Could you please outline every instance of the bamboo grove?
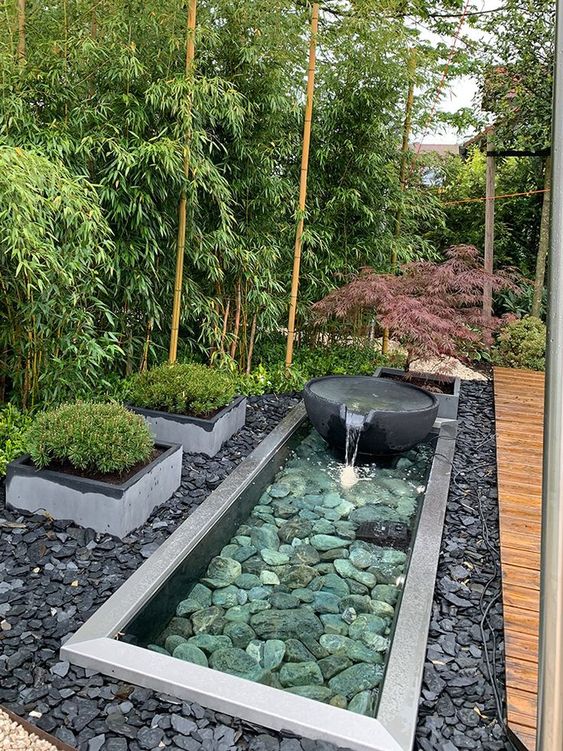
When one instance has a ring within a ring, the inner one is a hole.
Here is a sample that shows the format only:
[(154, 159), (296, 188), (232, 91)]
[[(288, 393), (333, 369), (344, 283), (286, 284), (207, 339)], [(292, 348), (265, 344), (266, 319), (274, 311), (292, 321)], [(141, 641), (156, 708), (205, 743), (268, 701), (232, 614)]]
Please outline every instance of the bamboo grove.
[[(174, 290), (179, 197), (185, 196), (186, 228), (182, 298), (179, 320), (178, 357), (204, 359), (250, 371), (253, 350), (263, 334), (286, 326), (296, 221), (311, 5), (297, 0), (199, 0), (194, 73), (186, 76), (186, 3), (176, 0), (0, 0), (0, 386), (3, 397), (14, 396), (24, 406), (61, 400), (102, 387), (108, 374), (126, 374), (167, 359)], [(405, 16), (429, 16), (424, 3), (408, 4), (382, 0), (321, 2), (316, 90), (297, 327), (305, 325), (310, 304), (364, 265), (385, 271), (396, 254), (400, 262), (434, 255), (433, 235), (445, 216), (435, 195), (412, 182), (410, 191), (402, 191), (400, 151), (407, 95), (416, 75), (415, 124), (424, 122), (448, 49), (423, 42)], [(417, 47), (416, 72), (406, 63)], [(402, 232), (397, 236), (395, 218), (400, 205)], [(460, 2), (452, 0), (443, 6), (459, 13)]]

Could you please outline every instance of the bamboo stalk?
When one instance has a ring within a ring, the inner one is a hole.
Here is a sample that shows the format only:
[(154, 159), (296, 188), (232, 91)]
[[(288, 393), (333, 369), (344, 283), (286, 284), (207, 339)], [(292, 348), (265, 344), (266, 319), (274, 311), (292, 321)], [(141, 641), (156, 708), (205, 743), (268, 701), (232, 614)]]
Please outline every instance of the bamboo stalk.
[[(494, 202), (495, 190), (495, 176), (496, 168), (495, 157), (487, 155), (486, 182), (485, 225), (484, 258), (484, 268), (487, 275), (492, 274), (494, 262), (495, 207)], [(492, 315), (492, 285), (490, 279), (486, 278), (484, 286), (483, 297), (483, 316), (485, 320), (490, 322)], [(487, 152), (493, 151), (493, 143), (492, 134), (489, 134), (487, 141)]]
[(235, 358), (238, 343), (240, 327), (242, 298), (241, 285), (240, 276), (237, 282), (237, 292), (235, 316), (233, 335), (233, 339), (231, 343), (230, 352), (231, 358)]
[(152, 317), (147, 320), (147, 327), (146, 334), (143, 351), (143, 355), (141, 364), (140, 368), (140, 372), (145, 372), (148, 368), (148, 358), (152, 333), (154, 324), (154, 320)]
[(18, 64), (21, 66), (25, 65), (26, 61), (26, 0), (17, 0), (17, 27), (18, 31), (17, 56)]
[(223, 327), (220, 342), (220, 351), (223, 355), (224, 351), (224, 344), (227, 332), (231, 301), (228, 299), (225, 309), (223, 320)]
[(319, 14), (319, 2), (314, 2), (312, 10), (310, 40), (306, 106), (305, 114), (301, 168), (299, 204), (299, 215), (296, 233), (288, 325), (286, 356), (285, 366), (290, 369), (293, 359), (293, 350), (295, 334), (295, 324), (299, 284), (304, 222), (304, 216), (306, 205), (310, 147), (312, 124), (317, 41)]
[(251, 370), (253, 354), (257, 323), (257, 314), (255, 313), (252, 320), (248, 350), (247, 358), (246, 373), (250, 374)]
[[(173, 306), (169, 355), (169, 363), (176, 363), (181, 307), (185, 247), (186, 241), (187, 209), (187, 196), (184, 188), (181, 194), (178, 209), (179, 220), (178, 225), (176, 267)], [(186, 37), (186, 54), (185, 75), (187, 80), (193, 75), (193, 66), (195, 55), (195, 39), (197, 0), (189, 0)], [(183, 164), (183, 172), (186, 179), (189, 178), (191, 126), (185, 137)], [(188, 117), (191, 118), (191, 94), (188, 109)]]

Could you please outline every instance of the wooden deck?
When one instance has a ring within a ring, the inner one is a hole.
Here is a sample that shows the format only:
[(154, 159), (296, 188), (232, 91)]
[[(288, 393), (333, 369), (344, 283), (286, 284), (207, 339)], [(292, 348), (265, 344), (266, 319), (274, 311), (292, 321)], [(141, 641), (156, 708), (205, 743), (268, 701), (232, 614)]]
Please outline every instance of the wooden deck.
[(531, 751), (535, 748), (538, 660), (541, 503), (544, 374), (531, 371), (494, 368), (494, 383), (500, 519), (500, 534), (505, 632), (507, 708), (509, 728), (523, 747)]

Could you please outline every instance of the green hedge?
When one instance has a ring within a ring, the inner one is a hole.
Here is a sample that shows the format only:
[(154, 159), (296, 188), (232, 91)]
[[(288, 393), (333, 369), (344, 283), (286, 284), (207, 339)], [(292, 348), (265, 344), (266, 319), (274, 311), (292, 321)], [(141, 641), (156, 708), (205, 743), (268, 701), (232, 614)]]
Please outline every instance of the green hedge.
[(66, 404), (38, 415), (28, 430), (26, 437), (27, 449), (36, 465), (41, 468), (47, 466), (53, 461), (68, 462), (77, 469), (93, 472), (107, 473), (122, 472), (140, 463), (148, 461), (154, 448), (154, 442), (149, 430), (142, 417), (133, 413), (118, 403), (107, 404), (86, 402), (78, 402), (73, 404)]
[(497, 365), (513, 368), (522, 368), (536, 370), (544, 370), (545, 366), (546, 336), (546, 327), (540, 319), (530, 316), (509, 323), (502, 328), (498, 336), (492, 355), (493, 362)]
[(20, 455), (26, 452), (25, 434), (32, 421), (30, 416), (26, 413), (19, 410), (12, 405), (0, 408), (0, 477), (5, 475), (8, 463)]
[(229, 404), (237, 393), (237, 378), (229, 373), (198, 364), (189, 363), (187, 364), (163, 365), (132, 377), (127, 381), (126, 397), (132, 404), (138, 407), (197, 416), (205, 416)]

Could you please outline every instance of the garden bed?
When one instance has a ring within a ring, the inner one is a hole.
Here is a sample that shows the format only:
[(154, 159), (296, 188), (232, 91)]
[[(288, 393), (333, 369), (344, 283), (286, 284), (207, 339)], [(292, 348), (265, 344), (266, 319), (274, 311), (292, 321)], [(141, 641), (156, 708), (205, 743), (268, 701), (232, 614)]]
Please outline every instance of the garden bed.
[[(39, 516), (19, 516), (9, 509), (0, 511), (0, 637), (2, 644), (0, 663), (0, 702), (32, 721), (82, 751), (134, 751), (157, 748), (161, 742), (174, 751), (208, 749), (266, 751), (328, 751), (330, 745), (281, 736), (243, 723), (239, 720), (144, 689), (125, 685), (61, 662), (57, 655), (61, 645), (202, 501), (283, 416), (295, 401), (288, 398), (263, 397), (249, 400), (247, 425), (213, 458), (185, 454), (182, 486), (166, 506), (156, 510), (146, 525), (122, 541), (62, 522), (49, 523)], [(458, 442), (431, 627), (418, 730), (418, 745), (425, 751), (453, 751), (458, 748), (500, 750), (506, 747), (501, 728), (494, 718), (494, 693), (488, 675), (479, 625), (481, 595), (489, 578), (496, 587), (501, 579), (482, 540), (485, 529), (494, 541), (497, 526), (492, 390), (489, 383), (471, 383), (463, 385)], [(501, 605), (498, 600), (490, 610), (491, 628), (486, 627), (488, 649), (502, 641)], [(480, 486), (486, 493), (480, 505), (476, 493)], [(502, 666), (497, 659), (497, 672), (502, 678)]]

